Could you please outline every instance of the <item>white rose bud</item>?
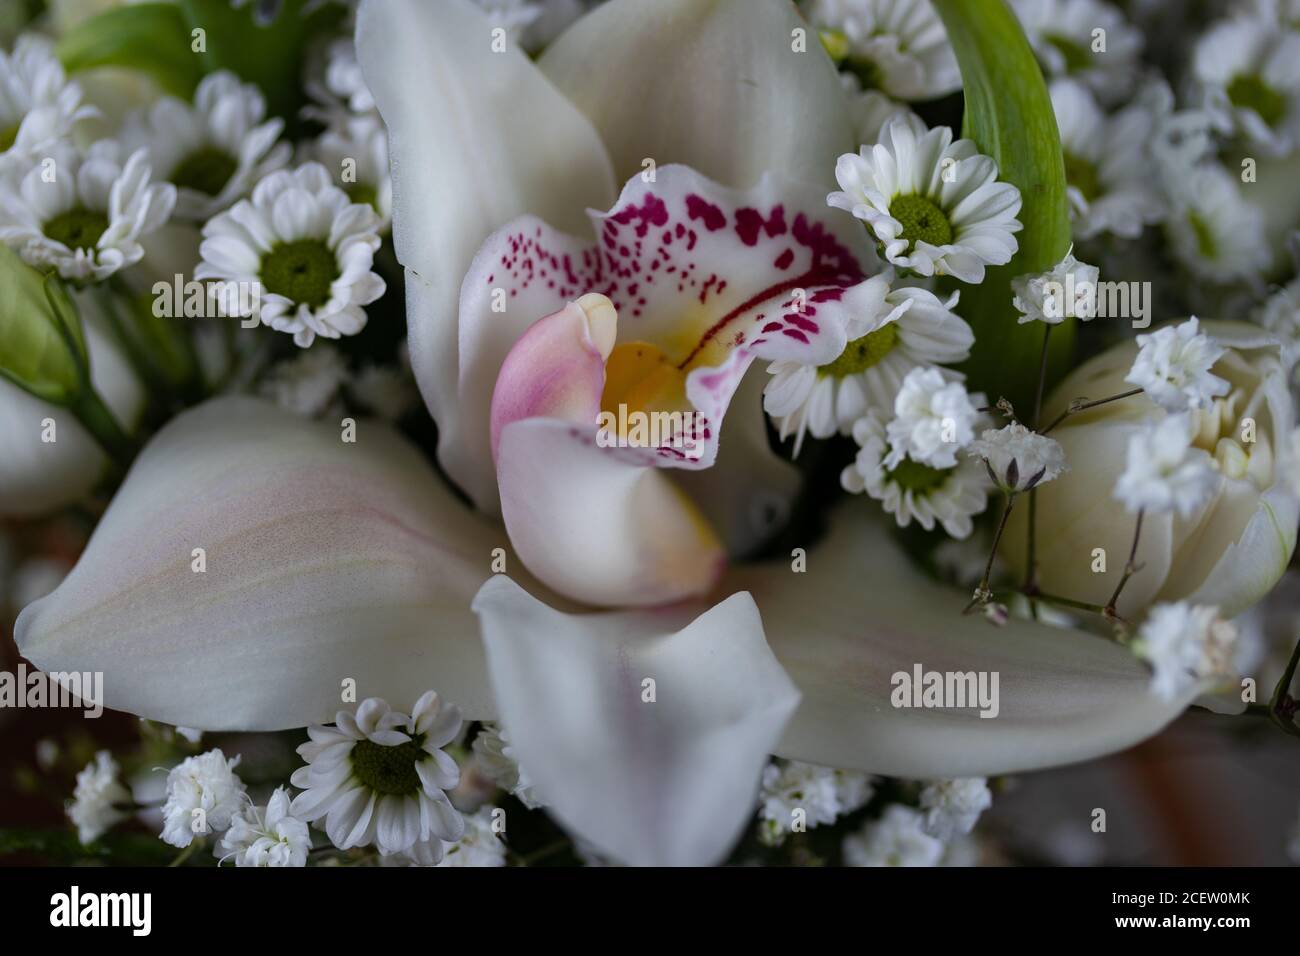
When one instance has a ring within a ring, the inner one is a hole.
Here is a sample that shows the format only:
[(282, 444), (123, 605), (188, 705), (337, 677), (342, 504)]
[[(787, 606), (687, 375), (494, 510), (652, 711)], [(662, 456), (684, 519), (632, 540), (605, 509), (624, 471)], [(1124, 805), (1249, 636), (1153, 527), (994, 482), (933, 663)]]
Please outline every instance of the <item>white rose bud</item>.
[[(1146, 514), (1136, 557), (1140, 569), (1128, 582), (1117, 605), (1120, 614), (1131, 619), (1155, 601), (1217, 605), (1225, 616), (1233, 616), (1265, 594), (1283, 574), (1295, 547), (1300, 511), (1300, 488), (1289, 478), (1300, 465), (1300, 451), (1290, 443), (1294, 413), (1280, 356), (1280, 344), (1265, 331), (1242, 322), (1204, 322), (1200, 327), (1226, 349), (1211, 371), (1229, 383), (1229, 391), (1201, 408), (1191, 410), (1195, 447), (1207, 451), (1223, 480), (1216, 493), (1185, 517), (1175, 512)], [(1072, 470), (1037, 491), (1037, 556), (1039, 588), (1048, 593), (1104, 605), (1122, 576), (1134, 535), (1135, 516), (1114, 499), (1114, 488), (1125, 468), (1130, 439), (1163, 418), (1167, 413), (1142, 393), (1071, 415), (1050, 433), (1063, 447)], [(1051, 423), (1076, 399), (1098, 400), (1133, 389), (1125, 380), (1137, 354), (1137, 344), (1127, 341), (1080, 366), (1056, 388), (1044, 408), (1042, 421)], [(1014, 509), (1003, 540), (1003, 558), (1023, 573), (1026, 555), (1028, 507)]]

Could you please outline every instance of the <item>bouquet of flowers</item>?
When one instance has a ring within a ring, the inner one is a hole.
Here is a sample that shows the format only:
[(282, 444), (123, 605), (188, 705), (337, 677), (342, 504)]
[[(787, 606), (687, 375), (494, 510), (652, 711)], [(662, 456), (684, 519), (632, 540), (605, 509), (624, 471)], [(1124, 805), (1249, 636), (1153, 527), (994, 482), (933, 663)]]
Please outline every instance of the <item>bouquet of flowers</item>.
[(0, 25), (0, 616), (13, 624), (14, 694), (47, 708), (67, 692), (120, 728), (108, 742), (79, 714), (56, 734), (21, 733), (27, 791), (52, 790), (63, 827), (0, 826), (0, 854), (187, 865), (955, 865), (1017, 858), (977, 824), (1013, 775), (1092, 760), (1147, 740), (1190, 709), (1212, 712), (1214, 734), (1300, 735), (1292, 684), (1300, 648), (1292, 561), (1300, 515), (1295, 363), (1300, 354), (1300, 4), (1286, 0), (1174, 3), (1145, 0), (323, 0), (51, 0), (13, 4)]

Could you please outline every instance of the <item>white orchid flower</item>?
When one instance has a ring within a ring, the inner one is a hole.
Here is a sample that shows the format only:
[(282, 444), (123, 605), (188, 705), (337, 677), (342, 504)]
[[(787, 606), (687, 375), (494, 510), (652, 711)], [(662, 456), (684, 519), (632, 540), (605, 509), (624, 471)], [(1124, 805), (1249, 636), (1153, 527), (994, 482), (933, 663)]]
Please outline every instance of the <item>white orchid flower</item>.
[[(173, 419), (144, 450), (66, 583), (22, 613), (15, 632), (24, 655), (44, 667), (105, 670), (105, 705), (179, 725), (274, 730), (330, 720), (348, 678), (363, 695), (402, 701), (434, 687), (470, 719), (499, 719), (552, 814), (572, 832), (625, 863), (695, 864), (720, 860), (749, 816), (767, 754), (914, 778), (977, 776), (1080, 760), (1124, 747), (1158, 730), (1190, 702), (1149, 696), (1145, 668), (1119, 646), (1020, 620), (997, 630), (960, 614), (964, 595), (925, 580), (856, 503), (837, 512), (830, 537), (809, 551), (806, 570), (727, 561), (771, 529), (754, 512), (778, 512), (794, 481), (767, 448), (754, 358), (829, 362), (843, 347), (845, 314), (875, 266), (857, 224), (824, 205), (836, 156), (852, 148), (845, 96), (824, 52), (791, 49), (800, 18), (784, 0), (613, 0), (574, 23), (535, 64), (512, 46), (495, 53), (490, 22), (467, 0), (369, 0), (358, 13), (358, 56), (392, 138), (396, 251), (406, 267), (412, 364), (440, 433), (438, 461), (478, 508), (465, 506), (413, 447), (382, 425), (362, 420), (350, 445), (332, 423), (309, 423), (250, 399), (220, 399)], [(914, 669), (997, 673), (1001, 695), (993, 720), (973, 709), (913, 711), (892, 706), (893, 674)], [(698, 457), (670, 445), (605, 448), (597, 416), (612, 407), (699, 414)]]

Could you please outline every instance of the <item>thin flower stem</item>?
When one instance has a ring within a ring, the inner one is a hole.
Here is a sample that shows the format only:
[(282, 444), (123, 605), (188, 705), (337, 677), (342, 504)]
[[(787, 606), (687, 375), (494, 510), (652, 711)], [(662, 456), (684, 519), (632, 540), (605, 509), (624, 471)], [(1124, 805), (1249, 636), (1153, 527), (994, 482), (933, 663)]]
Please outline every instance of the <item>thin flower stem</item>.
[(1143, 388), (1137, 388), (1102, 399), (1083, 402), (1075, 401), (1053, 421), (1047, 428), (1042, 430), (1041, 434), (1045, 435), (1051, 432), (1067, 418), (1073, 414), (1116, 401), (1135, 396), (1143, 392)]
[(995, 534), (982, 578), (971, 601), (962, 612), (967, 615), (978, 606), (985, 605), (991, 596), (988, 587), (999, 544), (1017, 495), (1013, 492), (1006, 495), (1004, 507)]
[[(1026, 568), (1023, 590), (1028, 593), (1036, 588), (1036, 500), (1037, 488), (1031, 488), (1029, 494), (1029, 505), (1027, 525)], [(1041, 350), (1039, 374), (1032, 422), (1035, 429), (1040, 425), (1042, 406), (1048, 364), (1050, 336), (1053, 326), (1045, 323)], [(1037, 610), (1031, 596), (1030, 601), (1031, 613), (1037, 618)]]
[(1037, 591), (1032, 595), (1033, 599), (1040, 600), (1046, 603), (1103, 615), (1105, 614), (1105, 608), (1099, 604), (1091, 603)]
[(1131, 577), (1138, 569), (1135, 563), (1144, 517), (1144, 510), (1139, 510), (1137, 515), (1133, 539), (1128, 559), (1123, 570), (1122, 576), (1104, 610), (1107, 617), (1117, 619), (1116, 606), (1121, 593)]
[(91, 384), (86, 381), (81, 395), (70, 405), (70, 409), (81, 423), (115, 463), (124, 470), (130, 463), (135, 453), (135, 444)]
[(1300, 737), (1300, 729), (1293, 720), (1298, 706), (1290, 693), (1290, 687), (1300, 661), (1300, 640), (1298, 638), (1288, 663), (1274, 690), (1268, 706), (1269, 717), (1280, 729), (1291, 735)]
[(168, 865), (169, 868), (178, 867), (184, 864), (195, 851), (199, 844), (197, 839), (191, 841)]
[(514, 854), (520, 866), (527, 867), (556, 854), (570, 845), (568, 840), (562, 839), (556, 841), (526, 855)]

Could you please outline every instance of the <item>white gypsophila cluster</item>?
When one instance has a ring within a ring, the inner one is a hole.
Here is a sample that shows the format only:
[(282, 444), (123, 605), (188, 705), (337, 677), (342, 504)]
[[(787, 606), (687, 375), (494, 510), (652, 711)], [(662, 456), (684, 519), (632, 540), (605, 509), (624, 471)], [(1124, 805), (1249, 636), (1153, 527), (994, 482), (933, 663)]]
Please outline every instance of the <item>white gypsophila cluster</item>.
[(1224, 348), (1208, 335), (1200, 331), (1198, 318), (1192, 317), (1187, 322), (1162, 328), (1153, 333), (1137, 336), (1138, 354), (1125, 381), (1142, 389), (1149, 398), (1170, 413), (1207, 406), (1215, 397), (1227, 394), (1230, 384), (1210, 371), (1224, 353)]
[(1157, 117), (1149, 104), (1141, 99), (1110, 115), (1104, 113), (1089, 88), (1078, 80), (1063, 78), (1052, 81), (1050, 93), (1064, 154), (1073, 235), (1081, 241), (1106, 233), (1129, 239), (1137, 238), (1146, 225), (1162, 221), (1167, 207), (1159, 183), (1151, 176), (1147, 154), (1148, 137)]
[(873, 790), (871, 778), (866, 774), (823, 767), (802, 762), (781, 760), (770, 763), (764, 768), (759, 791), (759, 839), (768, 846), (779, 846), (791, 832), (832, 823), (839, 817), (857, 810), (870, 800)]
[(1173, 700), (1192, 691), (1200, 690), (1231, 677), (1237, 630), (1233, 624), (1220, 618), (1216, 607), (1177, 602), (1156, 604), (1150, 610), (1133, 645), (1135, 653), (1152, 666), (1151, 692), (1164, 700)]
[(1018, 320), (1019, 324), (1039, 321), (1052, 325), (1060, 324), (1067, 318), (1077, 318), (1086, 322), (1096, 316), (1099, 268), (1079, 261), (1069, 252), (1062, 260), (1046, 272), (1016, 277), (1011, 283), (1014, 309), (1022, 313)]
[[(223, 282), (217, 305), (224, 316), (257, 317), (263, 324), (293, 335), (294, 343), (305, 349), (319, 336), (331, 339), (358, 333), (367, 323), (364, 308), (384, 294), (385, 282), (372, 270), (374, 255), (381, 245), (378, 217), (370, 205), (354, 203), (330, 179), (329, 173), (319, 163), (306, 163), (294, 170), (278, 170), (259, 182), (250, 199), (239, 201), (231, 210), (210, 220), (203, 229), (202, 261), (195, 270), (195, 279)], [(241, 289), (258, 288), (259, 296), (241, 296)]]
[(996, 430), (985, 430), (981, 436), (970, 444), (968, 451), (985, 462), (994, 481), (1004, 492), (1011, 493), (1025, 491), (1053, 480), (1068, 469), (1063, 448), (1056, 440), (1032, 431), (1019, 423), (1015, 422)]
[(1198, 40), (1192, 55), (1191, 68), (1207, 109), (1223, 131), (1240, 136), (1246, 143), (1266, 155), (1285, 156), (1300, 145), (1300, 32), (1281, 28), (1264, 16), (1236, 15), (1214, 25)]
[(921, 792), (919, 803), (924, 815), (923, 829), (930, 835), (947, 842), (957, 837), (971, 832), (983, 811), (992, 805), (992, 796), (985, 778), (976, 777), (933, 781), (927, 784)]
[(349, 395), (368, 412), (387, 421), (397, 421), (419, 402), (418, 392), (407, 369), (398, 365), (386, 365), (366, 363), (352, 376), (347, 387)]
[(471, 746), (479, 767), (498, 787), (514, 796), (530, 809), (535, 809), (544, 805), (526, 771), (519, 766), (507, 732), (503, 726), (485, 723)]
[(126, 117), (118, 139), (129, 149), (146, 148), (155, 175), (177, 187), (176, 217), (199, 224), (248, 195), (260, 179), (289, 163), (291, 145), (278, 141), (285, 126), (281, 118), (266, 119), (266, 101), (257, 86), (242, 82), (230, 71), (218, 71), (205, 76), (194, 93), (193, 104), (168, 96)]
[(895, 468), (906, 458), (937, 469), (954, 468), (957, 464), (957, 453), (974, 439), (974, 427), (981, 414), (960, 382), (948, 381), (937, 368), (916, 368), (905, 377), (894, 401), (894, 418), (887, 424), (886, 433), (891, 450), (883, 462), (886, 468)]
[(444, 705), (432, 690), (421, 696), (410, 715), (394, 710), (382, 699), (370, 698), (360, 703), (355, 714), (340, 710), (334, 726), (308, 727), (309, 741), (297, 749), (307, 764), (294, 772), (290, 781), (303, 791), (294, 798), (290, 813), (310, 823), (322, 820), (330, 841), (340, 849), (374, 844), (383, 855), (407, 853), (418, 843), (429, 843), (429, 852), (442, 853), (439, 841), (454, 842), (464, 834), (464, 821), (446, 796), (461, 779), (456, 761), (442, 749), (458, 735), (462, 720), (458, 708)]
[(1067, 76), (1080, 80), (1105, 100), (1112, 101), (1124, 95), (1131, 87), (1138, 73), (1138, 59), (1143, 43), (1142, 32), (1128, 22), (1115, 6), (1102, 0), (1012, 0), (1011, 4), (1041, 65), (1049, 78)]
[(486, 805), (465, 817), (465, 832), (459, 841), (445, 844), (443, 858), (434, 865), (442, 867), (502, 867), (506, 864), (507, 848), (505, 841), (498, 833), (496, 827), (497, 815), (503, 812), (491, 805)]
[(1194, 430), (1190, 415), (1168, 415), (1162, 420), (1139, 429), (1129, 438), (1125, 468), (1115, 485), (1114, 496), (1131, 512), (1167, 513), (1174, 512), (1187, 519), (1205, 504), (1219, 488), (1221, 476), (1208, 452), (1193, 446)]
[(831, 43), (842, 43), (847, 65), (889, 96), (904, 100), (925, 100), (948, 94), (960, 88), (961, 78), (955, 57), (943, 26), (929, 0), (811, 0), (807, 10), (813, 24), (830, 35)]
[(62, 278), (75, 282), (100, 282), (141, 260), (146, 252), (140, 241), (167, 223), (176, 201), (176, 188), (170, 184), (154, 182), (146, 151), (141, 148), (126, 157), (117, 141), (100, 140), (83, 152), (65, 141), (53, 146), (46, 157), (9, 165), (8, 174), (0, 178), (0, 241), (15, 249), (26, 263), (41, 270), (54, 269)]
[(241, 758), (227, 759), (219, 748), (187, 758), (169, 772), (167, 777), (161, 838), (172, 846), (186, 848), (197, 837), (226, 830), (246, 799), (244, 784), (234, 771)]
[(924, 831), (924, 817), (919, 810), (900, 804), (893, 804), (888, 807), (879, 819), (868, 822), (860, 831), (844, 838), (842, 850), (845, 865), (855, 867), (927, 867), (939, 865), (944, 852), (944, 842)]
[(83, 844), (91, 843), (112, 827), (130, 816), (125, 807), (132, 803), (131, 794), (118, 779), (120, 768), (107, 749), (96, 752), (95, 759), (77, 774), (73, 798), (67, 807), (67, 815), (77, 829), (79, 841)]
[(841, 471), (841, 487), (853, 494), (865, 493), (882, 504), (886, 512), (894, 516), (899, 527), (907, 527), (913, 520), (928, 531), (939, 525), (953, 538), (962, 539), (970, 536), (974, 527), (972, 518), (987, 508), (988, 483), (983, 466), (973, 458), (962, 456), (952, 468), (934, 468), (905, 458), (891, 469), (884, 463), (891, 452), (885, 426), (875, 413), (868, 413), (855, 424), (852, 436), (859, 446), (854, 462)]
[(787, 360), (771, 362), (767, 370), (771, 377), (764, 390), (764, 410), (773, 417), (782, 441), (793, 434), (796, 457), (807, 434), (820, 438), (850, 434), (857, 420), (873, 408), (884, 416), (891, 412), (905, 376), (915, 368), (956, 364), (968, 357), (975, 337), (969, 325), (953, 311), (960, 298), (956, 292), (943, 301), (926, 289), (910, 287), (888, 288), (894, 276), (889, 270), (863, 284), (873, 288), (871, 301), (856, 312), (846, 331), (849, 340), (842, 354), (828, 364), (815, 366)]
[(318, 346), (278, 363), (270, 368), (258, 384), (258, 392), (281, 407), (307, 418), (318, 418), (336, 407), (341, 391), (349, 378), (347, 361), (337, 349), (326, 346)]
[(828, 203), (862, 220), (880, 245), (883, 256), (892, 264), (926, 277), (950, 275), (969, 284), (983, 281), (986, 265), (1006, 265), (1018, 249), (1020, 193), (1014, 185), (997, 181), (998, 169), (992, 158), (979, 154), (972, 140), (953, 140), (950, 127), (929, 128), (912, 114), (894, 115), (882, 131), (880, 143), (840, 157), (835, 170), (840, 189), (828, 195)]
[(0, 174), (16, 161), (28, 166), (31, 160), (72, 134), (78, 125), (96, 115), (98, 111), (83, 102), (84, 94), (79, 84), (69, 81), (50, 40), (30, 32), (19, 37), (10, 53), (0, 49)]
[(237, 867), (304, 867), (312, 844), (308, 824), (294, 817), (290, 810), (291, 801), (286, 788), (280, 787), (274, 791), (265, 809), (250, 804), (235, 815), (214, 853), (220, 860), (232, 859)]

